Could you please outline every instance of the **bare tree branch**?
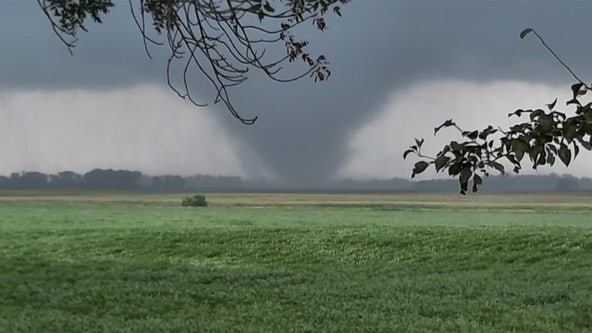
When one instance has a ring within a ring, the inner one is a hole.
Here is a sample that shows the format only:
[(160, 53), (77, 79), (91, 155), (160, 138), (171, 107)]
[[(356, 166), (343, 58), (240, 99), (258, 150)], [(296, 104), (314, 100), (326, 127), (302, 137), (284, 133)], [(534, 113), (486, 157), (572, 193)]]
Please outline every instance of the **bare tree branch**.
[[(326, 57), (321, 55), (314, 58), (305, 50), (309, 43), (296, 38), (291, 32), (295, 27), (310, 21), (321, 31), (326, 29), (325, 14), (331, 9), (340, 16), (339, 6), (350, 0), (244, 0), (128, 0), (132, 17), (141, 35), (146, 54), (152, 58), (149, 48), (150, 44), (158, 46), (166, 45), (170, 51), (166, 68), (167, 85), (180, 97), (200, 107), (208, 104), (196, 101), (190, 82), (196, 71), (208, 80), (216, 92), (214, 103), (223, 103), (232, 115), (245, 124), (253, 124), (258, 117), (243, 117), (236, 109), (231, 101), (229, 89), (246, 81), (251, 69), (260, 71), (270, 79), (279, 82), (292, 82), (309, 75), (315, 82), (327, 80), (331, 74)], [(114, 4), (113, 0), (37, 0), (44, 13), (49, 20), (53, 30), (72, 54), (79, 30), (86, 31), (84, 24), (88, 17), (101, 24), (101, 16), (106, 15)], [(308, 67), (302, 73), (281, 78), (282, 64), (293, 62), (299, 59)], [(284, 48), (285, 55), (272, 59), (265, 54), (268, 48)], [(150, 36), (152, 31), (164, 37), (164, 42)], [(182, 82), (177, 83), (172, 79), (178, 76)]]

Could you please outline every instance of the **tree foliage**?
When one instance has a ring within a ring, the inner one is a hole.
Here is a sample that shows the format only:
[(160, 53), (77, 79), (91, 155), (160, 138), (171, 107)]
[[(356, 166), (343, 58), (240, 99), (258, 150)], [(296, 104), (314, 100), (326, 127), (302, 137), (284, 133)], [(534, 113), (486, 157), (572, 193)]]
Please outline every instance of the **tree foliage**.
[(415, 163), (412, 173), (412, 178), (433, 166), (437, 172), (447, 172), (450, 176), (458, 177), (461, 195), (467, 193), (470, 183), (472, 192), (476, 192), (483, 181), (483, 176), (488, 176), (491, 170), (501, 173), (505, 172), (506, 165), (510, 165), (515, 173), (519, 173), (525, 160), (535, 168), (546, 165), (553, 166), (558, 159), (567, 167), (578, 155), (582, 149), (592, 150), (592, 102), (585, 101), (585, 95), (592, 90), (591, 86), (585, 83), (561, 60), (537, 32), (530, 28), (521, 32), (520, 37), (524, 38), (531, 33), (535, 35), (547, 49), (570, 73), (578, 82), (571, 86), (572, 98), (565, 103), (575, 109), (573, 114), (567, 114), (556, 109), (557, 99), (540, 109), (516, 110), (507, 116), (527, 120), (515, 124), (507, 129), (497, 128), (490, 126), (480, 130), (463, 130), (452, 118), (434, 129), (434, 134), (445, 128), (451, 128), (458, 131), (461, 138), (450, 142), (434, 156), (425, 155), (422, 151), (423, 139), (419, 140), (402, 154), (405, 159), (411, 153), (421, 159)]
[[(351, 0), (128, 0), (131, 14), (142, 36), (146, 52), (150, 56), (148, 45), (166, 45), (170, 51), (167, 63), (167, 84), (181, 97), (198, 106), (207, 105), (195, 98), (190, 79), (197, 72), (210, 82), (217, 92), (213, 103), (222, 103), (232, 115), (245, 124), (253, 124), (258, 117), (242, 117), (231, 102), (229, 89), (246, 81), (250, 69), (260, 70), (270, 79), (280, 82), (290, 82), (309, 76), (316, 82), (328, 79), (331, 74), (326, 57), (322, 55), (312, 55), (307, 50), (308, 42), (297, 38), (293, 32), (296, 27), (310, 21), (318, 30), (323, 31), (327, 28), (325, 16), (329, 11), (341, 16), (340, 6)], [(87, 31), (87, 23), (102, 23), (102, 19), (119, 2), (112, 0), (36, 0), (49, 20), (53, 30), (70, 51), (75, 45), (80, 31)], [(282, 66), (298, 60), (304, 62), (306, 69), (297, 75), (282, 76)], [(267, 55), (266, 50), (271, 47), (285, 48), (285, 53), (278, 56)]]
[(205, 195), (201, 194), (196, 194), (191, 196), (187, 196), (182, 199), (181, 206), (188, 207), (207, 207), (208, 205)]

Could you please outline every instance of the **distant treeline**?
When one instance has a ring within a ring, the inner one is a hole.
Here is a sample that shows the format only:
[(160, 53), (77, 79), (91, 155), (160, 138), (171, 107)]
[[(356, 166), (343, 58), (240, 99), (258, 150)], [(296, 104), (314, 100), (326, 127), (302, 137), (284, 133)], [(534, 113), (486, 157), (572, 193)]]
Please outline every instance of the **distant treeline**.
[[(592, 178), (578, 178), (569, 174), (560, 175), (552, 173), (548, 175), (509, 175), (509, 174), (484, 178), (484, 185), (478, 190), (481, 192), (499, 192), (542, 191), (588, 191), (592, 190)], [(360, 190), (364, 189), (373, 190), (413, 191), (448, 192), (459, 192), (459, 184), (458, 179), (436, 179), (416, 181), (412, 181), (400, 178), (394, 178), (390, 180), (374, 180), (368, 181), (342, 180), (335, 183), (336, 187), (354, 190)]]
[[(562, 175), (552, 174), (547, 175), (512, 175), (496, 176), (485, 178), (483, 186), (479, 188), (479, 191), (488, 192), (506, 192), (529, 191), (588, 191), (592, 190), (592, 178), (578, 178), (574, 176), (566, 174)], [(413, 188), (420, 191), (440, 191), (459, 190), (458, 180), (452, 180), (436, 180), (418, 181)]]
[[(236, 176), (215, 176), (201, 175), (189, 176), (167, 175), (155, 176), (145, 175), (138, 171), (105, 169), (95, 169), (84, 174), (80, 174), (72, 171), (65, 171), (54, 174), (47, 174), (35, 171), (27, 172), (13, 173), (9, 176), (0, 176), (0, 189), (28, 190), (26, 189), (94, 190), (161, 191), (165, 192), (186, 191), (259, 191), (306, 190), (333, 191), (458, 191), (458, 181), (454, 179), (412, 181), (400, 178), (395, 178), (388, 180), (359, 180), (345, 179), (318, 184), (313, 188), (305, 186), (278, 184), (263, 180), (246, 180)], [(569, 175), (549, 174), (551, 175), (511, 175), (487, 177), (480, 192), (537, 191), (563, 191), (592, 190), (592, 178), (579, 178)]]
[(217, 176), (206, 176), (200, 175), (185, 177), (174, 175), (149, 176), (137, 171), (105, 169), (94, 169), (82, 175), (72, 171), (65, 171), (54, 174), (47, 174), (35, 171), (29, 172), (13, 173), (9, 176), (0, 176), (0, 189), (77, 189), (100, 190), (131, 190), (160, 191), (180, 191), (196, 189), (231, 189), (243, 187), (243, 180), (239, 177)]

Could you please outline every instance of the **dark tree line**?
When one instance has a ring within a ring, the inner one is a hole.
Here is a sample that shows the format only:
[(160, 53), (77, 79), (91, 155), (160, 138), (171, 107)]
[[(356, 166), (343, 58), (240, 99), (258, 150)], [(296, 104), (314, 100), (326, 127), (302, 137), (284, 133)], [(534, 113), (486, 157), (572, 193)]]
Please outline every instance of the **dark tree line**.
[(241, 177), (211, 176), (198, 175), (187, 177), (175, 175), (147, 176), (138, 171), (105, 169), (97, 169), (81, 174), (71, 171), (63, 171), (56, 174), (47, 174), (35, 171), (13, 173), (9, 176), (0, 176), (0, 189), (26, 190), (35, 189), (56, 189), (67, 190), (71, 189), (88, 190), (126, 190), (135, 191), (139, 190), (154, 191), (179, 191), (195, 189), (236, 188), (242, 185)]
[(0, 188), (7, 189), (110, 189), (114, 190), (135, 189), (140, 189), (142, 173), (136, 171), (104, 169), (95, 169), (84, 174), (79, 174), (72, 171), (63, 171), (56, 174), (47, 174), (35, 171), (30, 171), (17, 173), (13, 173), (9, 176), (0, 176)]
[[(592, 178), (578, 178), (574, 176), (566, 174), (566, 175), (551, 174), (549, 175), (518, 175), (514, 176), (508, 175), (490, 177), (485, 192), (548, 192), (555, 192), (592, 191)], [(458, 180), (450, 179), (439, 179), (437, 180), (425, 180), (419, 181), (414, 184), (414, 190), (419, 191), (435, 191), (456, 192), (458, 189)]]
[[(148, 176), (137, 171), (104, 169), (94, 169), (82, 175), (72, 171), (63, 171), (56, 174), (47, 174), (35, 171), (29, 172), (14, 173), (9, 176), (0, 176), (0, 190), (88, 190), (111, 191), (150, 191), (157, 192), (204, 191), (369, 191), (385, 192), (400, 191), (456, 191), (458, 187), (458, 180), (446, 179), (415, 181), (399, 178), (395, 178), (388, 180), (363, 180), (343, 179), (320, 184), (315, 188), (286, 187), (264, 180), (245, 180), (237, 176), (220, 176), (198, 175), (184, 177), (177, 175)], [(491, 177), (486, 192), (537, 191), (592, 191), (592, 178), (579, 178), (569, 175), (549, 174), (551, 175), (526, 175), (512, 176), (508, 175)]]

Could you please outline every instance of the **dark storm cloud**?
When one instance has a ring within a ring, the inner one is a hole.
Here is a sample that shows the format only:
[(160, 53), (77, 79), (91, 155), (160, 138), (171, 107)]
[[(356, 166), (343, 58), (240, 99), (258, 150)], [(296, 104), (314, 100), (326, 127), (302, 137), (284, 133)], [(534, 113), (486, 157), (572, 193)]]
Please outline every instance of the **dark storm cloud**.
[(119, 8), (106, 17), (103, 25), (88, 25), (90, 33), (80, 33), (73, 57), (52, 31), (48, 21), (35, 1), (20, 1), (0, 1), (0, 78), (0, 87), (11, 88), (28, 88), (108, 87), (131, 84), (147, 80), (159, 80), (163, 75), (162, 61), (150, 61), (144, 52), (139, 34), (126, 7), (127, 2), (120, 1)]
[[(350, 134), (379, 110), (387, 95), (420, 80), (443, 78), (482, 80), (513, 78), (555, 83), (572, 81), (566, 73), (534, 39), (520, 40), (517, 34), (525, 27), (535, 27), (561, 55), (584, 77), (592, 76), (585, 33), (592, 2), (542, 2), (398, 1), (364, 1), (360, 0), (343, 7), (343, 19), (330, 19), (330, 29), (322, 34), (306, 27), (302, 32), (311, 43), (313, 50), (326, 54), (331, 61), (332, 77), (327, 83), (315, 84), (307, 80), (285, 85), (269, 82), (255, 75), (243, 85), (232, 90), (234, 101), (244, 115), (256, 115), (261, 118), (255, 126), (245, 127), (234, 120), (222, 108), (212, 107), (219, 118), (241, 143), (241, 158), (249, 165), (266, 165), (282, 177), (295, 182), (317, 182), (331, 176), (346, 158), (346, 143)], [(56, 38), (34, 2), (9, 1), (0, 3), (0, 40), (3, 46), (0, 50), (0, 86), (50, 88), (69, 86), (99, 88), (149, 81), (163, 83), (164, 77), (163, 50), (156, 61), (147, 60), (137, 31), (129, 15), (126, 1), (121, 1), (120, 6), (102, 27), (92, 25), (90, 34), (82, 35), (74, 57), (70, 57)], [(406, 112), (424, 112), (419, 109)], [(431, 127), (438, 119), (426, 125)]]
[[(270, 85), (258, 82), (240, 92), (240, 103), (262, 117), (256, 128), (236, 128), (246, 136), (250, 144), (275, 170), (279, 170), (284, 174), (314, 181), (331, 176), (344, 160), (348, 136), (378, 110), (389, 93), (423, 79), (444, 78), (462, 78), (474, 80), (487, 80), (505, 78), (522, 78), (528, 80), (571, 82), (569, 77), (533, 39), (522, 41), (518, 38), (519, 31), (528, 26), (537, 27), (557, 49), (567, 55), (566, 59), (584, 74), (590, 72), (584, 47), (576, 44), (574, 31), (585, 28), (583, 23), (587, 5), (583, 3), (568, 4), (523, 2), (518, 3), (424, 2), (382, 2), (358, 1), (345, 10), (343, 20), (333, 21), (331, 31), (313, 36), (313, 45), (322, 45), (331, 62), (335, 74), (327, 84), (315, 85), (305, 82), (284, 86)], [(376, 142), (376, 145), (406, 145), (407, 142)], [(431, 127), (442, 119), (426, 120), (426, 126)], [(406, 112), (433, 114), (425, 110), (406, 110)], [(447, 101), (434, 101), (435, 108)], [(257, 93), (253, 93), (253, 86), (259, 86)], [(430, 91), (425, 91), (425, 98), (430, 98)], [(405, 121), (405, 114), (401, 114), (401, 121)]]

